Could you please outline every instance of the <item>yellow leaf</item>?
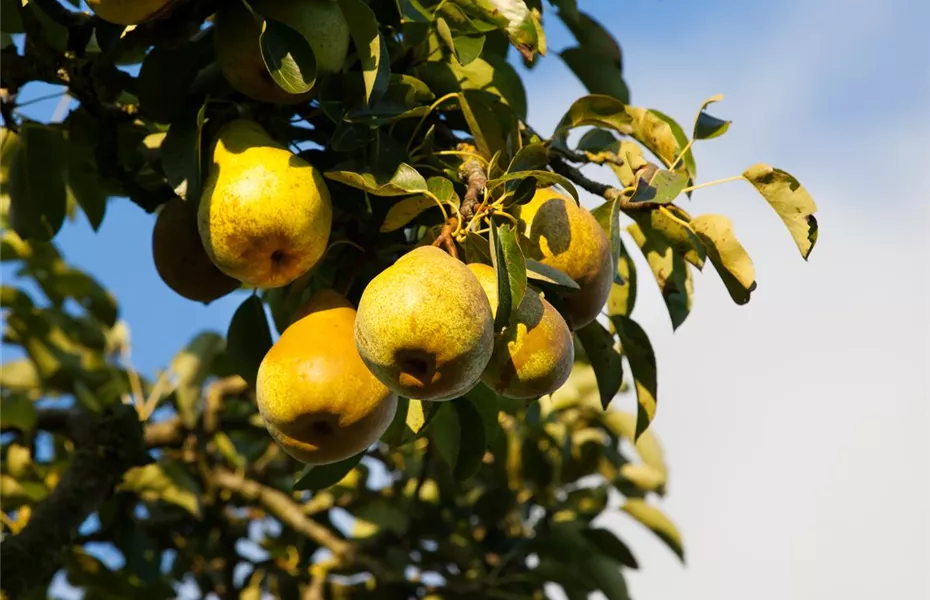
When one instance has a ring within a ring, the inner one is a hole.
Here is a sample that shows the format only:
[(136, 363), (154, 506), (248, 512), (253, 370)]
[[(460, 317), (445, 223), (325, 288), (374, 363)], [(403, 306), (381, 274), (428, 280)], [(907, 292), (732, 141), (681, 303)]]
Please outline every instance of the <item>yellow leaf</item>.
[(747, 252), (735, 237), (730, 219), (721, 215), (703, 215), (691, 220), (691, 226), (704, 244), (708, 255), (734, 301), (738, 304), (746, 304), (750, 299), (750, 294), (756, 287), (754, 265)]
[(815, 202), (803, 186), (789, 173), (764, 164), (757, 164), (744, 171), (743, 175), (759, 192), (779, 215), (789, 230), (804, 259), (807, 259), (817, 240), (818, 232), (817, 220), (813, 215), (817, 209)]
[(684, 562), (684, 551), (680, 534), (675, 526), (662, 511), (640, 499), (629, 499), (621, 509), (648, 528), (667, 544), (674, 553)]

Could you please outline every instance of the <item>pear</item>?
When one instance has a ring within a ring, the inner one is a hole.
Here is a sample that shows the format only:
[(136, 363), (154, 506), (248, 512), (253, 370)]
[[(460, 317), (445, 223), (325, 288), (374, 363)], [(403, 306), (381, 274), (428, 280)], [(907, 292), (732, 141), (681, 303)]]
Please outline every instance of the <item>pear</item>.
[(256, 387), (258, 408), (272, 437), (291, 456), (309, 465), (321, 465), (340, 461), (361, 452), (378, 440), (393, 420), (398, 397), (373, 376), (362, 361), (356, 348), (353, 335), (356, 311), (346, 299), (332, 290), (323, 290), (313, 295), (299, 311), (304, 316), (289, 326), (265, 356), (259, 368)]
[(361, 296), (355, 330), (356, 343), (362, 359), (379, 380), (401, 396), (422, 400), (448, 400), (462, 395), (476, 385), (493, 352), (493, 317), (488, 299), (477, 279), (465, 265), (436, 247), (427, 246), (414, 249), (372, 279)]
[(111, 23), (123, 25), (133, 25), (138, 24), (150, 18), (165, 9), (173, 0), (87, 0), (88, 7), (100, 18)]
[(538, 189), (529, 203), (515, 207), (513, 213), (519, 222), (519, 229), (530, 241), (530, 247), (525, 249), (528, 256), (565, 273), (579, 285), (580, 290), (564, 294), (564, 313), (572, 329), (578, 329), (593, 321), (605, 305), (613, 280), (613, 269), (609, 242), (602, 228), (592, 214), (583, 207), (578, 206), (574, 201), (551, 188)]
[[(260, 42), (261, 26), (240, 0), (226, 2), (216, 15), (214, 30), (214, 44), (216, 61), (226, 79), (234, 89), (256, 100), (281, 104), (305, 102), (315, 95), (316, 87), (303, 94), (290, 94), (278, 86), (267, 71), (261, 52)], [(317, 78), (341, 70), (347, 56), (350, 39), (349, 29), (337, 2), (329, 0), (253, 0), (250, 4), (258, 14), (286, 24), (304, 36), (309, 43), (316, 60)]]
[[(481, 381), (505, 397), (516, 399), (531, 399), (553, 393), (568, 380), (574, 360), (574, 349), (572, 335), (565, 321), (554, 307), (536, 290), (529, 288), (516, 311), (511, 324), (502, 332), (496, 336), (493, 354), (481, 377)], [(468, 265), (488, 296), (492, 310), (496, 314), (498, 303), (497, 275), (494, 269), (486, 264), (474, 263)]]
[(325, 252), (331, 229), (332, 211), (330, 195), (320, 171), (276, 142), (256, 123), (246, 120), (235, 120), (224, 126), (219, 132), (199, 206), (198, 227), (207, 254), (220, 270), (250, 286), (267, 288), (284, 286), (315, 266)]
[(186, 298), (206, 304), (233, 291), (240, 286), (239, 282), (220, 271), (206, 254), (198, 231), (196, 207), (180, 198), (173, 198), (160, 211), (153, 230), (152, 241), (152, 250), (155, 267), (160, 277), (173, 291)]

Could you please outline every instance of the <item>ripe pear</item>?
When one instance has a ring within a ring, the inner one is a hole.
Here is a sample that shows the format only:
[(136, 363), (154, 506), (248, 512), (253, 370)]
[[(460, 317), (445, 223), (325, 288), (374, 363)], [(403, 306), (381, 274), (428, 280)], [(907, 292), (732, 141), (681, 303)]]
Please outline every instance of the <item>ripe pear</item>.
[(240, 286), (239, 281), (226, 275), (217, 268), (206, 254), (198, 231), (196, 206), (178, 198), (173, 198), (159, 212), (152, 234), (152, 248), (154, 263), (159, 276), (173, 291), (186, 298), (206, 304), (233, 291)]
[[(234, 89), (256, 100), (281, 104), (305, 102), (315, 95), (315, 87), (304, 94), (290, 94), (278, 86), (267, 71), (261, 52), (260, 42), (261, 26), (240, 1), (226, 1), (216, 16), (214, 30), (215, 57), (220, 70)], [(250, 4), (258, 14), (286, 24), (304, 36), (309, 43), (316, 61), (317, 77), (341, 70), (348, 52), (350, 37), (349, 28), (337, 2), (330, 0), (253, 0)]]
[(476, 385), (493, 352), (493, 317), (488, 299), (477, 279), (465, 265), (438, 248), (428, 246), (415, 249), (403, 256), (373, 279), (365, 289), (360, 300), (355, 330), (356, 344), (364, 362), (380, 381), (400, 395), (414, 399), (440, 401), (459, 397)]
[(267, 288), (285, 286), (314, 266), (324, 254), (331, 231), (332, 211), (330, 195), (320, 171), (276, 142), (257, 123), (239, 119), (226, 124), (219, 132), (199, 206), (198, 227), (207, 254), (220, 270), (250, 286)]
[(531, 247), (526, 249), (528, 256), (565, 273), (579, 285), (580, 290), (566, 293), (564, 307), (568, 322), (572, 329), (578, 329), (593, 321), (605, 305), (613, 280), (613, 268), (609, 242), (605, 233), (593, 215), (583, 207), (579, 206), (571, 199), (550, 188), (538, 189), (530, 203), (515, 207), (513, 213), (520, 223), (519, 230), (531, 241)]
[[(561, 387), (568, 380), (574, 360), (574, 349), (572, 335), (566, 323), (557, 310), (534, 289), (528, 288), (510, 326), (495, 337), (494, 352), (481, 377), (481, 381), (505, 397), (517, 399), (531, 399), (550, 394)], [(468, 265), (488, 296), (492, 310), (496, 314), (498, 303), (498, 291), (496, 271), (486, 264), (474, 263)]]
[(111, 23), (125, 25), (135, 25), (147, 20), (167, 7), (174, 0), (87, 0), (88, 7), (100, 18)]
[(354, 341), (355, 310), (345, 298), (330, 289), (315, 293), (300, 310), (304, 316), (289, 326), (262, 360), (257, 377), (257, 404), (269, 433), (288, 454), (307, 464), (318, 465), (333, 463), (357, 454), (378, 440), (393, 420), (397, 405), (397, 396), (375, 378), (361, 360)]

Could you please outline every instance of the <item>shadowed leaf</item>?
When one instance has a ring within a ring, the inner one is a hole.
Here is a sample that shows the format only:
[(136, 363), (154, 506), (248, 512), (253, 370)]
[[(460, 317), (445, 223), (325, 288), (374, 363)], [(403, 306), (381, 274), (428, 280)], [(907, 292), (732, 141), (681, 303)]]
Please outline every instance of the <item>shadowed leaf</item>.
[(623, 354), (628, 360), (636, 388), (638, 406), (636, 428), (634, 442), (647, 430), (655, 415), (657, 406), (657, 370), (655, 356), (650, 342), (644, 330), (634, 321), (628, 317), (620, 315), (614, 315), (611, 319), (620, 341)]
[(691, 220), (691, 226), (704, 244), (708, 256), (724, 283), (733, 300), (738, 304), (746, 304), (750, 299), (750, 294), (756, 287), (753, 262), (746, 251), (736, 238), (732, 229), (732, 222), (727, 217), (720, 215), (703, 215)]
[(731, 121), (721, 120), (706, 113), (706, 108), (711, 104), (723, 100), (723, 94), (718, 94), (704, 101), (696, 116), (693, 132), (693, 139), (697, 140), (712, 139), (723, 135), (729, 128)]
[(366, 452), (362, 452), (341, 461), (325, 465), (308, 465), (298, 475), (293, 486), (293, 491), (307, 490), (318, 491), (334, 485), (344, 478), (361, 460)]
[(232, 369), (246, 380), (251, 388), (255, 388), (259, 368), (264, 357), (272, 345), (271, 333), (264, 309), (264, 305), (258, 297), (253, 295), (248, 298), (241, 304), (232, 317), (227, 334), (227, 352)]
[(606, 409), (619, 390), (623, 380), (623, 370), (621, 354), (615, 349), (615, 342), (613, 336), (596, 320), (575, 331), (595, 372), (602, 407)]

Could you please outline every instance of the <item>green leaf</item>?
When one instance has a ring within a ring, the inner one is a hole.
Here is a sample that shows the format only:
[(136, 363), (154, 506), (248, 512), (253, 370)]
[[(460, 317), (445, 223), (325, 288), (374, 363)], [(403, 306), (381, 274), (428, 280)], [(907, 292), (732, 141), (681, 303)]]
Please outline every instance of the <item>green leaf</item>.
[(706, 256), (705, 248), (689, 224), (690, 218), (685, 212), (674, 205), (665, 205), (649, 211), (638, 211), (630, 214), (642, 230), (644, 235), (649, 238), (660, 238), (693, 265), (699, 269), (704, 267)]
[(510, 323), (513, 314), (520, 305), (526, 292), (527, 286), (526, 264), (513, 227), (507, 225), (499, 226), (491, 225), (491, 242), (493, 246), (492, 263), (497, 274), (498, 292), (498, 305), (494, 323), (496, 331), (500, 331)]
[(607, 312), (608, 316), (619, 315), (630, 316), (635, 305), (637, 288), (637, 274), (635, 265), (621, 240), (621, 249), (616, 276), (607, 300)]
[(206, 104), (192, 106), (183, 111), (173, 120), (161, 146), (161, 162), (166, 178), (179, 197), (195, 201), (199, 200), (201, 181), (201, 144)]
[(629, 202), (650, 202), (658, 204), (667, 204), (673, 202), (689, 184), (689, 177), (685, 174), (677, 171), (657, 170), (648, 178), (642, 176), (637, 178), (635, 189)]
[[(10, 429), (16, 429), (25, 433), (31, 432), (35, 426), (38, 418), (37, 411), (32, 401), (25, 396), (17, 395), (11, 395), (0, 398), (0, 426), (3, 430)], [(4, 387), (7, 387), (7, 382), (4, 378)], [(6, 369), (4, 369), (4, 375), (6, 375)], [(10, 363), (5, 363), (5, 367)]]
[(613, 97), (625, 103), (629, 101), (629, 90), (623, 78), (621, 69), (619, 65), (608, 60), (597, 51), (583, 48), (569, 48), (561, 52), (560, 56), (589, 92), (596, 94), (602, 94)]
[(398, 401), (398, 406), (393, 421), (381, 438), (383, 442), (392, 447), (399, 447), (414, 441), (426, 433), (434, 418), (444, 403), (423, 401), (400, 397)]
[(199, 401), (201, 388), (212, 367), (214, 361), (224, 347), (224, 339), (214, 332), (204, 332), (199, 334), (189, 343), (187, 347), (177, 354), (172, 362), (171, 369), (177, 380), (175, 392), (177, 403), (178, 411), (185, 426), (189, 428), (195, 427), (200, 410)]
[(201, 514), (200, 500), (201, 490), (196, 481), (187, 473), (182, 465), (176, 462), (161, 461), (144, 466), (132, 468), (124, 474), (122, 483), (118, 486), (118, 490), (134, 492), (145, 502), (152, 502), (161, 501), (177, 505), (184, 509), (196, 518), (200, 518)]
[(485, 419), (472, 401), (462, 396), (450, 402), (455, 408), (461, 430), (458, 455), (453, 470), (453, 475), (456, 480), (462, 481), (470, 478), (478, 472), (486, 451), (487, 441)]
[(789, 173), (764, 164), (758, 164), (749, 168), (742, 174), (761, 194), (781, 218), (787, 227), (799, 249), (803, 258), (807, 259), (816, 244), (818, 233), (818, 225), (814, 214), (817, 208), (813, 199), (804, 187)]
[(621, 509), (652, 531), (684, 562), (684, 550), (679, 532), (673, 523), (657, 508), (640, 499), (628, 499)]
[(605, 556), (599, 555), (593, 555), (584, 565), (584, 570), (602, 592), (608, 600), (630, 600), (626, 583), (620, 568), (620, 564)]
[(330, 487), (343, 479), (361, 460), (366, 455), (364, 451), (341, 461), (324, 465), (310, 465), (301, 471), (293, 485), (293, 491), (307, 490), (318, 491)]
[(135, 93), (138, 98), (141, 112), (147, 117), (160, 123), (170, 123), (186, 106), (191, 85), (200, 70), (213, 60), (213, 42), (211, 36), (204, 36), (190, 43), (177, 46), (169, 44), (156, 44), (143, 61), (136, 84)]
[(484, 35), (467, 36), (462, 35), (452, 37), (455, 58), (462, 66), (466, 66), (475, 60), (480, 56), (484, 46), (485, 39)]
[(512, 172), (497, 178), (487, 181), (486, 188), (490, 191), (506, 183), (533, 177), (536, 181), (537, 188), (555, 185), (560, 185), (572, 196), (576, 203), (580, 203), (579, 196), (577, 190), (571, 181), (560, 175), (549, 171), (535, 170), (523, 170)]
[(405, 198), (395, 203), (389, 210), (380, 228), (380, 232), (390, 232), (402, 228), (415, 218), (425, 211), (431, 208), (437, 208), (437, 201), (432, 197), (424, 195), (418, 195)]
[(251, 388), (255, 388), (259, 368), (264, 357), (272, 345), (272, 339), (263, 304), (257, 296), (252, 295), (241, 304), (232, 317), (227, 334), (227, 352), (232, 369), (246, 380)]
[(450, 468), (454, 470), (458, 460), (461, 441), (461, 428), (458, 413), (452, 402), (442, 402), (438, 408), (429, 428), (430, 444), (435, 448), (438, 455)]
[[(680, 327), (688, 317), (692, 305), (693, 287), (693, 278), (687, 263), (682, 254), (670, 245), (667, 236), (647, 225), (650, 214), (640, 217), (642, 225), (633, 223), (627, 229), (645, 257), (652, 271), (668, 310), (673, 329)], [(649, 213), (656, 213), (659, 211), (649, 211)]]
[[(377, 18), (367, 4), (359, 0), (338, 0), (341, 9), (346, 21), (361, 64), (365, 90), (365, 102), (371, 102), (377, 84), (381, 84), (381, 88), (379, 95), (384, 93), (390, 76), (389, 61), (386, 53), (382, 53), (383, 44), (379, 31), (379, 26)], [(382, 75), (379, 83), (379, 70), (387, 69), (387, 73)]]
[(718, 94), (704, 101), (696, 116), (693, 131), (693, 139), (697, 140), (712, 139), (723, 135), (728, 129), (732, 121), (721, 120), (706, 113), (705, 110), (711, 104), (723, 100), (723, 94)]
[(58, 129), (28, 120), (22, 124), (19, 136), (15, 137), (11, 135), (4, 140), (8, 144), (18, 144), (12, 157), (9, 176), (10, 209), (9, 216), (12, 227), (23, 239), (42, 240), (51, 240), (62, 226), (66, 211), (65, 176), (66, 172), (64, 139)]
[(283, 90), (291, 94), (302, 94), (308, 92), (316, 83), (317, 69), (315, 56), (308, 40), (300, 33), (286, 24), (265, 17), (259, 40), (262, 58), (268, 72), (277, 85)]
[(484, 429), (485, 438), (489, 444), (496, 440), (500, 432), (500, 427), (498, 419), (500, 397), (493, 390), (482, 383), (480, 383), (464, 396), (469, 400), (480, 415)]
[(612, 270), (616, 275), (618, 268), (622, 245), (620, 234), (621, 227), (619, 221), (619, 200), (605, 202), (591, 212), (602, 228), (609, 241), (612, 261)]
[(738, 304), (746, 304), (750, 299), (750, 294), (756, 287), (754, 265), (747, 252), (735, 237), (730, 219), (721, 215), (702, 215), (692, 220), (690, 224), (704, 244), (708, 256), (724, 283), (733, 300)]
[(470, 90), (463, 90), (459, 95), (461, 110), (474, 139), (480, 153), (488, 158), (498, 151), (507, 152), (507, 139), (511, 131), (515, 130), (516, 123), (511, 112), (503, 105), (495, 101), (495, 96), (485, 92)]
[(527, 278), (536, 282), (546, 284), (562, 291), (576, 291), (581, 288), (574, 280), (563, 272), (555, 268), (531, 259), (526, 259)]
[(548, 147), (543, 143), (532, 143), (523, 147), (516, 153), (507, 170), (509, 174), (521, 171), (534, 171), (543, 169), (548, 164), (549, 158)]
[(606, 28), (588, 14), (575, 10), (567, 11), (560, 9), (559, 15), (578, 42), (581, 48), (598, 56), (597, 60), (615, 65), (618, 70), (622, 70), (622, 54), (619, 44)]
[(638, 405), (636, 429), (634, 441), (638, 439), (648, 428), (656, 413), (657, 401), (657, 370), (655, 356), (650, 342), (644, 330), (634, 321), (628, 317), (621, 315), (615, 315), (610, 317), (621, 343), (622, 352), (627, 357), (635, 384)]
[(598, 321), (595, 320), (575, 332), (582, 345), (594, 371), (602, 406), (605, 410), (619, 391), (623, 380), (623, 374), (622, 355), (616, 350), (613, 336)]
[(448, 204), (456, 207), (460, 207), (460, 200), (452, 182), (444, 177), (435, 176), (427, 179), (427, 186), (430, 193), (410, 197), (399, 201), (390, 208), (380, 229), (381, 232), (393, 231), (406, 225), (423, 212), (440, 204)]
[(401, 163), (392, 174), (375, 173), (369, 170), (372, 167), (364, 167), (350, 163), (324, 173), (327, 178), (368, 192), (378, 196), (398, 196), (427, 191), (428, 187), (426, 180), (416, 169), (405, 163)]
[(71, 112), (65, 122), (67, 142), (66, 152), (67, 186), (69, 192), (81, 207), (93, 229), (98, 230), (106, 211), (107, 201), (106, 183), (100, 174), (95, 155), (96, 148), (98, 144), (96, 123), (86, 111), (78, 110)]
[(415, 67), (412, 74), (426, 82), (436, 95), (442, 95), (459, 92), (463, 90), (478, 90), (492, 95), (505, 103), (521, 119), (525, 119), (527, 108), (526, 94), (521, 77), (507, 61), (484, 52), (484, 58), (477, 58), (465, 65), (460, 65), (454, 60), (448, 62), (442, 61), (430, 61)]
[(19, 9), (22, 4), (21, 0), (2, 0), (0, 3), (0, 27), (4, 33), (12, 34), (23, 33), (23, 27)]
[(638, 569), (638, 563), (628, 546), (622, 541), (610, 530), (601, 528), (584, 529), (582, 532), (587, 541), (604, 555), (631, 569)]
[(505, 30), (512, 44), (528, 59), (537, 52), (545, 54), (545, 39), (542, 34), (537, 28), (532, 14), (523, 0), (455, 0), (465, 11), (481, 19), (495, 24)]
[[(564, 140), (568, 130), (581, 126), (592, 125), (609, 128), (632, 137), (642, 144), (661, 160), (666, 167), (670, 167), (689, 142), (679, 124), (665, 114), (655, 110), (628, 106), (618, 99), (605, 95), (592, 94), (581, 98), (573, 103), (556, 128), (555, 138)], [(690, 149), (684, 156), (682, 161), (691, 179), (696, 176), (696, 166)]]

